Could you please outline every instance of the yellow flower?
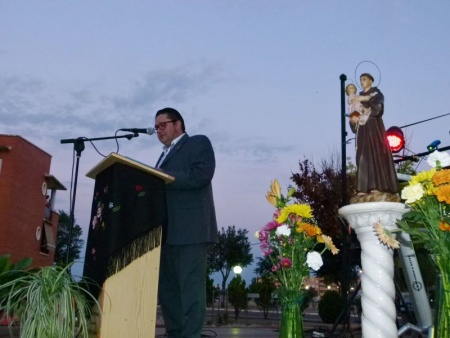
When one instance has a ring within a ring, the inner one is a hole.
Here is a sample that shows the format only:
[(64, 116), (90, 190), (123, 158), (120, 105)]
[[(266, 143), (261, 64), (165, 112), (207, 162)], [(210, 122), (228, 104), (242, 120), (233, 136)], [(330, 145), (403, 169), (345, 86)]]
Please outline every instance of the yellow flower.
[(388, 229), (386, 229), (382, 223), (375, 223), (373, 226), (376, 233), (380, 242), (384, 244), (388, 247), (394, 249), (398, 249), (399, 247), (399, 242), (395, 239), (393, 237), (391, 233)]
[(337, 254), (339, 251), (339, 249), (337, 249), (332, 240), (331, 237), (325, 235), (321, 235), (323, 241), (327, 247), (328, 248), (330, 249), (333, 255)]
[(310, 206), (306, 204), (294, 204), (287, 206), (282, 209), (279, 216), (276, 219), (277, 222), (281, 224), (285, 222), (290, 214), (294, 214), (294, 215), (306, 218), (312, 218), (312, 211)]
[(431, 181), (432, 176), (435, 174), (436, 170), (437, 169), (433, 168), (427, 171), (423, 171), (412, 177), (410, 181), (409, 182), (409, 186), (415, 185), (415, 184), (424, 182)]
[(450, 185), (444, 185), (439, 187), (438, 187), (434, 193), (436, 196), (439, 202), (444, 202), (448, 204), (450, 204)]
[(428, 183), (423, 186), (425, 193), (425, 195), (434, 195), (436, 191), (437, 188), (430, 182)]
[(440, 170), (435, 173), (432, 178), (432, 181), (435, 186), (437, 186), (450, 183), (450, 170), (446, 169), (442, 170)]

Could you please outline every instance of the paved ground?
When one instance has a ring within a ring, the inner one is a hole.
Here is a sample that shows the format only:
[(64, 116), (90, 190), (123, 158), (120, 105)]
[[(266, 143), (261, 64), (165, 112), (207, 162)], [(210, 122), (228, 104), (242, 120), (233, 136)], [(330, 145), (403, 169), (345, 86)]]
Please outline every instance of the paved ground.
[[(269, 313), (268, 319), (264, 319), (262, 313), (258, 310), (252, 310), (241, 313), (237, 322), (231, 317), (234, 314), (229, 310), (230, 319), (229, 320), (230, 324), (226, 325), (210, 325), (217, 322), (217, 314), (208, 309), (207, 318), (207, 323), (202, 333), (202, 337), (209, 338), (219, 337), (224, 338), (232, 337), (247, 338), (277, 338), (279, 333), (278, 331), (279, 325), (279, 314), (275, 312)], [(362, 337), (360, 324), (353, 324), (350, 332), (344, 334), (342, 325), (339, 325), (330, 336), (330, 332), (333, 325), (323, 323), (317, 313), (317, 309), (306, 309), (304, 317), (305, 338), (314, 337), (334, 338), (349, 337), (358, 338)], [(156, 338), (163, 338), (165, 333), (164, 324), (158, 312), (156, 333), (155, 331)], [(316, 331), (317, 335), (313, 335), (313, 331)], [(219, 312), (223, 312), (222, 308)]]
[[(208, 326), (205, 327), (202, 333), (202, 337), (207, 338), (212, 338), (216, 337), (225, 338), (231, 338), (235, 337), (244, 338), (278, 338), (278, 326), (247, 325), (235, 324), (237, 325), (221, 326), (216, 327)], [(326, 325), (321, 323), (309, 322), (304, 322), (305, 330), (310, 333), (305, 337), (331, 337), (318, 331), (320, 335), (312, 336), (312, 329), (315, 327), (321, 326), (325, 328), (330, 328), (330, 325)], [(10, 335), (7, 327), (0, 326), (0, 338), (19, 338), (19, 328), (14, 328), (12, 337)], [(352, 329), (351, 334), (343, 335), (338, 329), (332, 337), (347, 337), (360, 338), (362, 337), (360, 329)], [(155, 338), (161, 338), (165, 337), (165, 330), (163, 326), (157, 326), (155, 334)], [(135, 338), (133, 337), (116, 337), (119, 338)]]
[[(229, 309), (229, 324), (225, 325), (213, 325), (210, 323), (217, 323), (217, 313), (208, 309), (205, 328), (202, 333), (202, 337), (207, 338), (212, 338), (216, 337), (225, 338), (231, 338), (235, 337), (244, 338), (278, 338), (279, 314), (276, 312), (269, 313), (268, 319), (264, 319), (262, 313), (257, 310), (252, 310), (241, 313), (237, 322), (231, 316), (234, 314)], [(315, 309), (309, 309), (305, 312), (304, 319), (304, 324), (305, 332), (308, 332), (305, 338), (314, 337), (322, 337), (329, 338), (348, 337), (361, 338), (361, 331), (359, 325), (352, 326), (351, 334), (347, 332), (347, 334), (342, 333), (342, 326), (338, 326), (333, 335), (325, 334), (323, 330), (330, 330), (332, 325), (322, 323)], [(165, 337), (165, 333), (164, 324), (161, 318), (161, 315), (158, 311), (157, 320), (157, 325), (155, 333), (155, 338), (161, 338)], [(9, 333), (8, 327), (0, 326), (0, 338), (19, 338), (19, 327), (14, 328), (12, 337)], [(312, 332), (315, 328), (319, 335), (313, 335)], [(136, 338), (134, 337), (116, 337), (119, 338)], [(223, 314), (223, 308), (219, 311)]]
[[(226, 338), (230, 337), (231, 338), (235, 337), (244, 338), (278, 338), (279, 333), (277, 328), (269, 327), (252, 326), (236, 327), (228, 327), (223, 326), (219, 327), (205, 327), (202, 333), (202, 337), (209, 338), (217, 337)], [(306, 329), (308, 333), (305, 337), (331, 337), (335, 338), (342, 337), (346, 337), (361, 338), (362, 336), (360, 330), (352, 330), (351, 333), (344, 334), (341, 332), (337, 331), (331, 336), (323, 331), (318, 330), (316, 331), (317, 335), (313, 335), (313, 330)], [(157, 328), (156, 333), (156, 338), (163, 338), (165, 332), (164, 328)]]

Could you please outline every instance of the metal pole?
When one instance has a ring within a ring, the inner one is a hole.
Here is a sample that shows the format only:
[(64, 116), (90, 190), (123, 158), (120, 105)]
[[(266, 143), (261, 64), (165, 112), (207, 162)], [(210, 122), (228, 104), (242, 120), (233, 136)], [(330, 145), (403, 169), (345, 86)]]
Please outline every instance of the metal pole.
[(347, 188), (346, 165), (346, 144), (347, 146), (346, 140), (347, 134), (346, 130), (345, 101), (345, 82), (347, 78), (345, 74), (341, 74), (340, 77), (341, 101), (341, 162), (342, 160), (341, 167), (342, 165), (341, 171), (342, 193), (342, 206), (346, 206), (348, 202), (347, 193)]
[(80, 157), (82, 152), (85, 148), (84, 142), (83, 138), (78, 138), (74, 143), (74, 150), (76, 153), (76, 164), (74, 181), (73, 188), (73, 192), (71, 197), (70, 216), (70, 222), (67, 243), (66, 264), (70, 264), (70, 254), (72, 242), (72, 236), (75, 220), (74, 216), (77, 186), (79, 166)]
[[(341, 182), (342, 186), (341, 190), (342, 198), (341, 207), (348, 205), (347, 186), (346, 161), (347, 132), (346, 131), (346, 117), (345, 82), (347, 78), (345, 74), (341, 74), (340, 77), (341, 105), (341, 159)], [(342, 258), (344, 266), (344, 274), (342, 284), (341, 294), (348, 302), (349, 292), (349, 287), (351, 258), (350, 256), (351, 244), (350, 233), (346, 230), (343, 234), (343, 241), (344, 243), (342, 252), (343, 256)], [(349, 310), (347, 307), (344, 314), (345, 321), (343, 322), (344, 328), (349, 328)]]

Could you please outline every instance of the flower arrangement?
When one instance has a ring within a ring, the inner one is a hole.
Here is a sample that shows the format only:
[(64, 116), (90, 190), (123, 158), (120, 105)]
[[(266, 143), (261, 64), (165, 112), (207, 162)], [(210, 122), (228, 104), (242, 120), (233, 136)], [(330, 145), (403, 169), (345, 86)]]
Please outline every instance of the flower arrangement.
[[(260, 240), (260, 247), (264, 256), (269, 257), (272, 263), (272, 270), (276, 275), (283, 288), (287, 290), (300, 290), (303, 283), (304, 278), (310, 274), (310, 269), (317, 271), (323, 264), (322, 255), (325, 250), (331, 250), (332, 254), (336, 254), (340, 251), (335, 247), (331, 238), (323, 234), (313, 217), (311, 207), (306, 204), (290, 203), (293, 194), (295, 190), (292, 187), (288, 192), (286, 198), (282, 194), (278, 180), (275, 179), (271, 184), (270, 190), (267, 194), (265, 199), (276, 208), (273, 219), (264, 226), (254, 235)], [(318, 252), (317, 249), (321, 243), (323, 247)]]
[(401, 229), (410, 234), (417, 243), (423, 243), (425, 247), (432, 254), (446, 257), (450, 257), (450, 169), (441, 169), (445, 166), (450, 165), (450, 154), (436, 151), (429, 156), (427, 161), (432, 168), (430, 170), (421, 172), (411, 178), (408, 185), (402, 190), (401, 195), (405, 202), (410, 207), (410, 211), (404, 214), (398, 224)]
[(450, 337), (450, 331), (450, 282), (450, 170), (442, 168), (450, 166), (450, 154), (443, 152), (435, 151), (428, 157), (427, 162), (433, 169), (421, 172), (417, 175), (412, 177), (409, 183), (401, 192), (401, 197), (410, 208), (397, 223), (400, 228), (411, 235), (412, 239), (418, 243), (422, 243), (431, 255), (440, 273), (440, 295), (438, 299), (436, 322), (436, 332), (438, 337)]

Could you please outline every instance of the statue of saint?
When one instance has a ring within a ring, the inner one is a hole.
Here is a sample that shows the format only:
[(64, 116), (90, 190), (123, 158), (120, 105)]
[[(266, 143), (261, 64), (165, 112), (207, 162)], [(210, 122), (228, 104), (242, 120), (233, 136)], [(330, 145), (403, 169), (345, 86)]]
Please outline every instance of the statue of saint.
[(356, 155), (357, 177), (357, 196), (351, 200), (351, 203), (371, 201), (399, 201), (398, 192), (398, 183), (391, 151), (386, 136), (386, 132), (382, 118), (384, 111), (384, 97), (380, 90), (376, 87), (372, 87), (374, 79), (369, 73), (363, 73), (360, 77), (361, 86), (363, 90), (358, 95), (354, 95), (349, 101), (349, 107), (358, 107), (357, 113), (350, 113), (350, 125), (351, 129), (356, 135)]

